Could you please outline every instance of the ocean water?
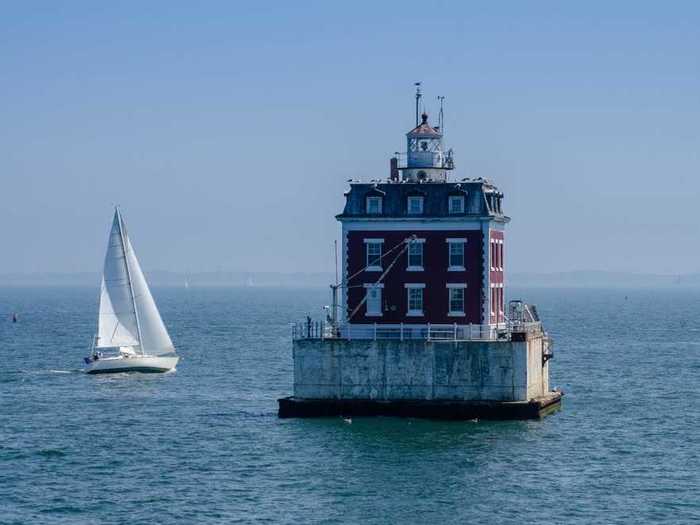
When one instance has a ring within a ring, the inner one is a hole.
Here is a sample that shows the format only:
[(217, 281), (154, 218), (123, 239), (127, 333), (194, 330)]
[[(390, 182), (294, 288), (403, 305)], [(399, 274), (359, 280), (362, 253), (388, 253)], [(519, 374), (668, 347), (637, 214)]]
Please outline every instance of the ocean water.
[[(0, 524), (207, 523), (580, 523), (699, 523), (700, 515), (700, 290), (513, 290), (511, 295), (535, 302), (555, 342), (555, 357), (551, 364), (551, 383), (567, 392), (561, 412), (537, 422), (442, 422), (394, 418), (281, 420), (276, 417), (276, 399), (292, 392), (292, 362), (288, 324), (310, 314), (317, 317), (328, 300), (326, 290), (287, 290), (256, 288), (154, 289), (155, 296), (182, 359), (176, 374), (88, 376), (79, 371), (95, 327), (97, 291), (87, 288), (0, 288)], [(10, 323), (11, 311), (19, 311), (19, 323)]]

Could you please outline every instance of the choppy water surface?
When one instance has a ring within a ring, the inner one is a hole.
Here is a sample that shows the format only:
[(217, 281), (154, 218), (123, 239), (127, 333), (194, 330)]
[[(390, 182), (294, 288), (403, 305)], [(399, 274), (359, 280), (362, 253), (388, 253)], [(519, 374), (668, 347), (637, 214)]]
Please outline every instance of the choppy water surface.
[[(309, 522), (390, 523), (689, 523), (700, 519), (700, 291), (517, 290), (515, 294), (536, 303), (557, 345), (550, 381), (567, 392), (562, 412), (538, 422), (437, 422), (383, 418), (370, 419), (278, 420), (275, 400), (292, 392), (292, 367), (288, 323), (308, 314), (319, 315), (328, 298), (325, 290), (219, 289), (155, 289), (154, 294), (182, 358), (176, 374), (87, 376), (78, 371), (94, 330), (97, 292), (90, 289), (46, 288), (0, 290), (0, 523), (133, 523)], [(19, 311), (20, 323), (10, 323), (11, 311)]]

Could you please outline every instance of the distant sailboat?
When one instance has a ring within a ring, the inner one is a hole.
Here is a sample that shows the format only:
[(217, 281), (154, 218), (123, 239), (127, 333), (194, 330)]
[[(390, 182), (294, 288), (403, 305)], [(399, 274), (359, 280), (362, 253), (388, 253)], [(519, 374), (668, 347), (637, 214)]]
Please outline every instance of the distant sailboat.
[[(175, 369), (179, 359), (156, 306), (127, 234), (120, 212), (116, 208), (110, 235), (104, 265), (100, 302), (97, 334), (94, 340), (92, 355), (85, 358), (87, 373), (144, 372), (165, 372)], [(114, 349), (118, 353), (111, 355), (103, 355), (98, 349)]]

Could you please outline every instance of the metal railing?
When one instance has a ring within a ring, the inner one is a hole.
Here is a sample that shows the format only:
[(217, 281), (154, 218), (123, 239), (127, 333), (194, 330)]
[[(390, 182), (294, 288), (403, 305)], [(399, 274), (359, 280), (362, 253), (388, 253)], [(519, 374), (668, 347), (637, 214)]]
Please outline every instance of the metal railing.
[(444, 152), (430, 151), (411, 151), (407, 152), (402, 152), (395, 156), (397, 159), (397, 169), (405, 169), (409, 167), (418, 169), (423, 168), (431, 168), (454, 169), (454, 163), (453, 158)]
[(512, 333), (533, 333), (542, 331), (541, 322), (508, 322), (497, 325), (491, 325), (469, 324), (465, 325), (453, 324), (427, 324), (423, 325), (407, 324), (347, 324), (336, 327), (322, 321), (308, 321), (292, 324), (292, 336), (293, 340), (309, 339), (384, 340), (473, 341), (484, 341), (509, 340)]

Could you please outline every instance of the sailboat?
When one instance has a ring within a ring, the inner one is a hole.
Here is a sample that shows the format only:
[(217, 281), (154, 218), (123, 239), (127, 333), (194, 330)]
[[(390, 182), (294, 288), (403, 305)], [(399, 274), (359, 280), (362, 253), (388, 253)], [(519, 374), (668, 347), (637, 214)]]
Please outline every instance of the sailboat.
[(126, 372), (166, 372), (175, 369), (179, 359), (157, 308), (127, 234), (120, 211), (116, 207), (105, 257), (101, 288), (97, 334), (94, 339), (91, 355), (85, 358), (86, 372), (92, 374)]

